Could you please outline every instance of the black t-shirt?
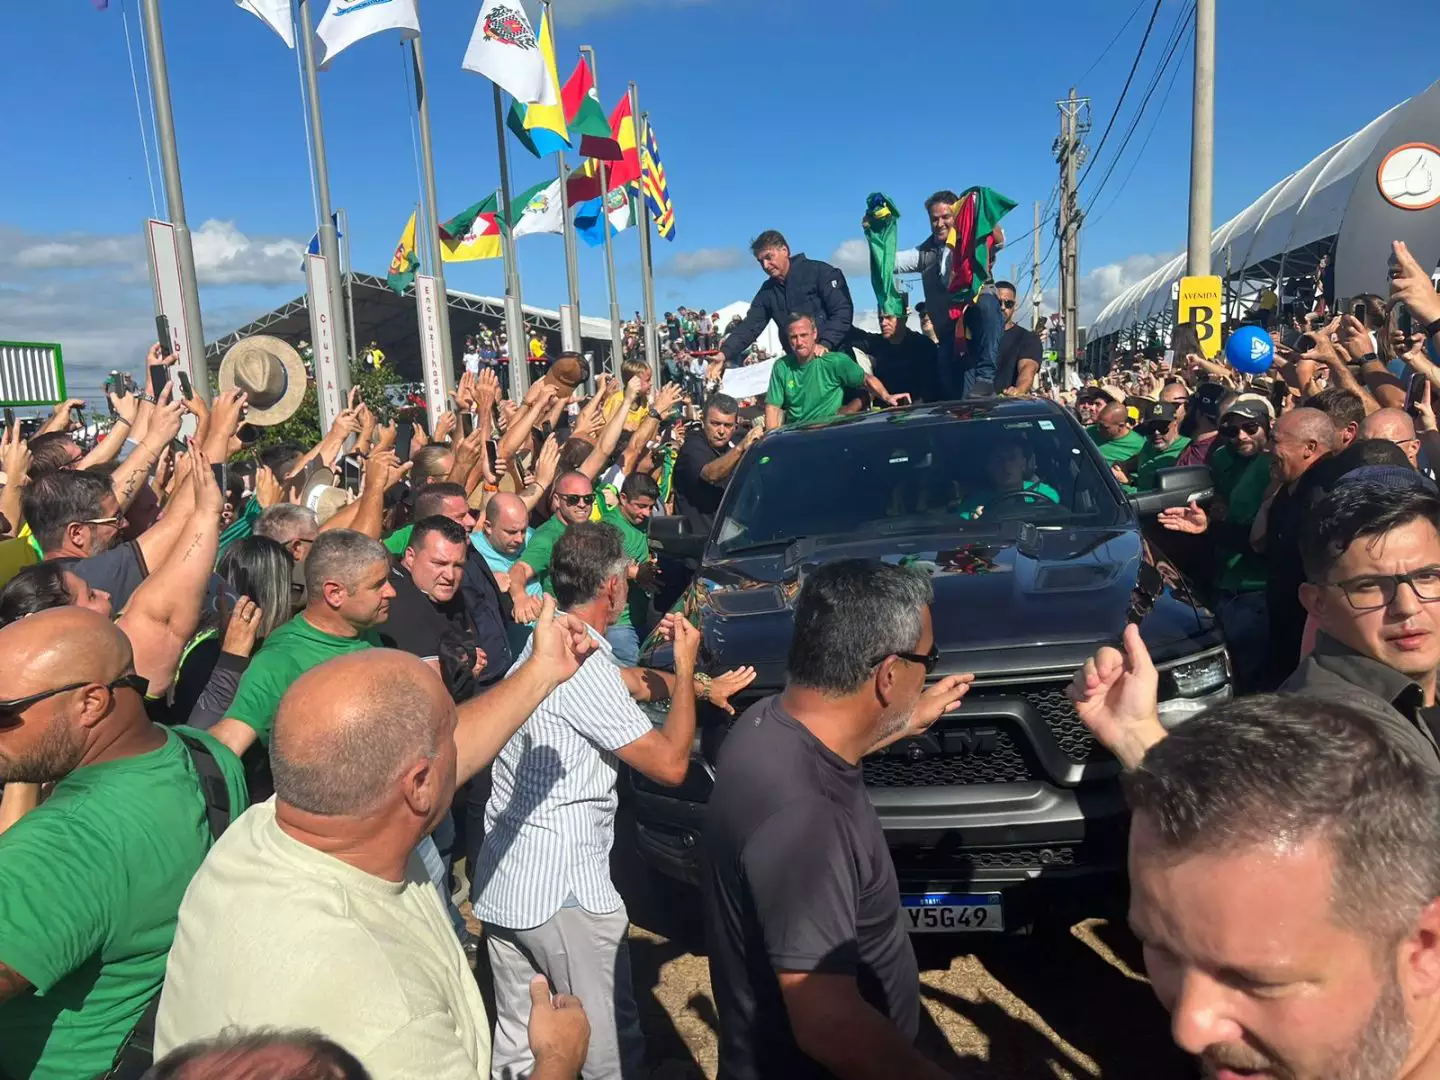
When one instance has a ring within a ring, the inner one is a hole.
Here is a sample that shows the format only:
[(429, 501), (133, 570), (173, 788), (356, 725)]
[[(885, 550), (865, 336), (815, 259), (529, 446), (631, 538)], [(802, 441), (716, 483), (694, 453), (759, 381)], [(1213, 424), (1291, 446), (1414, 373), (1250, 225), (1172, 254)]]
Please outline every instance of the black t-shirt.
[(392, 567), (391, 580), (397, 594), (390, 602), (388, 619), (376, 630), (385, 646), (410, 653), (424, 660), (438, 660), (443, 679), (455, 702), (463, 701), (473, 695), (477, 684), (472, 670), (476, 659), (475, 634), (459, 592), (449, 601), (438, 604), (416, 586), (408, 571), (399, 565)]
[(1267, 581), (1267, 605), (1271, 636), (1272, 669), (1275, 674), (1289, 674), (1298, 665), (1307, 614), (1299, 599), (1299, 588), (1306, 580), (1300, 553), (1300, 542), (1308, 512), (1324, 495), (1328, 471), (1316, 465), (1306, 472), (1292, 490), (1283, 485), (1275, 495), (1267, 518), (1264, 555)]
[(897, 344), (878, 334), (867, 334), (857, 343), (871, 358), (874, 376), (893, 394), (907, 393), (916, 401), (934, 401), (940, 398), (937, 367), (937, 346), (920, 332), (908, 331)]
[(913, 1040), (919, 1021), (918, 968), (910, 941), (901, 926), (898, 882), (879, 819), (867, 795), (861, 769), (839, 758), (782, 708), (779, 695), (756, 704), (739, 719), (724, 744), (704, 827), (704, 905), (711, 975), (719, 1017), (719, 1072), (729, 1080), (817, 1078), (830, 1075), (797, 1047), (779, 987), (776, 970), (854, 975), (863, 998)]
[(1017, 324), (1006, 330), (1002, 336), (999, 348), (994, 388), (997, 393), (1016, 385), (1018, 374), (1018, 363), (1020, 359), (1030, 359), (1038, 363), (1042, 360), (1043, 350), (1040, 338), (1034, 333)]
[(687, 432), (684, 443), (677, 455), (673, 472), (673, 481), (677, 512), (688, 520), (696, 534), (708, 536), (730, 477), (715, 484), (702, 478), (701, 473), (706, 466), (729, 451), (734, 446), (732, 442), (717, 450), (708, 443), (702, 427), (695, 426)]

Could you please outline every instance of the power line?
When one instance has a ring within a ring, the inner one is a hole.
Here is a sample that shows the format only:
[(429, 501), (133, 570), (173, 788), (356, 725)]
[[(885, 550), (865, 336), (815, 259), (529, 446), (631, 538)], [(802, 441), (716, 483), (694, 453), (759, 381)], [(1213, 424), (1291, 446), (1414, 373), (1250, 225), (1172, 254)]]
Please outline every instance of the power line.
[(1110, 133), (1114, 125), (1140, 63), (1163, 2), (1163, 0), (1156, 0), (1144, 33), (1130, 70), (1118, 99), (1090, 161), (1076, 186), (1077, 190), (1085, 181), (1103, 149)]
[[(1151, 122), (1150, 126), (1119, 187), (1103, 210), (1099, 211), (1091, 225), (1099, 222), (1116, 203), (1126, 187), (1140, 161), (1144, 159), (1146, 149), (1159, 124), (1167, 104), (1176, 79), (1183, 66), (1175, 63), (1159, 107)], [(1193, 29), (1191, 34), (1187, 35), (1187, 42), (1193, 35)]]
[(1084, 82), (1085, 78), (1095, 70), (1120, 38), (1138, 13), (1144, 5), (1145, 0), (1139, 0), (1121, 27), (1112, 38), (1101, 53), (1080, 78), (1072, 81), (1077, 86)]
[(1161, 79), (1174, 59), (1181, 44), (1186, 38), (1186, 32), (1195, 15), (1195, 7), (1192, 2), (1182, 24), (1178, 26), (1169, 50), (1157, 68), (1149, 86), (1129, 126), (1120, 146), (1097, 186), (1091, 194), (1090, 202), (1092, 206), (1104, 189), (1128, 146)]

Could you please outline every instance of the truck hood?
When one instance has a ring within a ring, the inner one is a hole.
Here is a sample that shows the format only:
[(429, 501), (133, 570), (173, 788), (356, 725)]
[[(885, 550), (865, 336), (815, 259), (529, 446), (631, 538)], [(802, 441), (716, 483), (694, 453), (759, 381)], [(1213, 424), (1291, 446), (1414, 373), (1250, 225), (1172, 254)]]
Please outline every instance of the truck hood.
[(687, 611), (701, 615), (712, 671), (748, 663), (760, 669), (757, 685), (780, 685), (793, 626), (793, 603), (807, 574), (823, 563), (846, 557), (867, 557), (926, 570), (934, 586), (933, 624), (941, 661), (937, 672), (973, 671), (982, 676), (1015, 677), (1080, 666), (1101, 642), (1116, 640), (1128, 620), (1136, 620), (1157, 664), (1220, 643), (1211, 614), (1197, 604), (1186, 582), (1153, 552), (1134, 528), (1052, 529), (1018, 526), (998, 535), (899, 538), (884, 537), (805, 546), (797, 561), (797, 551), (706, 562), (686, 599)]

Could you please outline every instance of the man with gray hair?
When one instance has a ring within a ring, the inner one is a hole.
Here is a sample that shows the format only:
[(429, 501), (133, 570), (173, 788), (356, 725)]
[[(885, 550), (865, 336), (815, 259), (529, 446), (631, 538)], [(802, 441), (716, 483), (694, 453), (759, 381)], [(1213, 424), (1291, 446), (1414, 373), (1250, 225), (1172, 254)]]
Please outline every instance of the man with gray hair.
[(756, 704), (734, 725), (723, 747), (704, 828), (704, 909), (719, 1027), (720, 1074), (734, 1079), (834, 1077), (877, 1079), (901, 1076), (937, 1080), (947, 1075), (914, 1048), (920, 1012), (917, 964), (902, 922), (897, 879), (880, 821), (866, 793), (860, 759), (902, 738), (918, 735), (961, 701), (974, 676), (950, 675), (924, 689), (938, 660), (930, 614), (931, 585), (921, 571), (855, 558), (826, 564), (807, 578), (797, 599), (785, 690)]
[(274, 539), (289, 551), (297, 566), (304, 563), (319, 533), (319, 527), (315, 513), (306, 507), (285, 503), (279, 503), (265, 510), (256, 521), (253, 530), (253, 535)]
[[(456, 787), (485, 766), (546, 696), (578, 671), (591, 647), (586, 636), (547, 602), (535, 631), (532, 654), (503, 684), (457, 708), (436, 674), (416, 657), (383, 648), (336, 658), (300, 675), (279, 704), (271, 746), (276, 798), (251, 808), (228, 829), (186, 891), (156, 1023), (156, 1054), (233, 1028), (309, 1027), (351, 1051), (376, 1079), (476, 1080), (490, 1075), (490, 1036), (486, 1009), (467, 961), (416, 849), (449, 810)], [(589, 1027), (577, 1001), (552, 997), (542, 979), (525, 986), (534, 1080), (572, 1080), (585, 1059)]]
[(269, 635), (244, 673), (226, 717), (211, 729), (211, 734), (241, 756), (257, 741), (268, 747), (276, 712), (286, 691), (302, 674), (337, 656), (382, 646), (374, 628), (387, 620), (389, 600), (394, 597), (388, 553), (379, 541), (352, 530), (337, 529), (319, 535), (304, 566), (308, 605), (299, 614)]
[[(589, 1080), (616, 1080), (644, 1075), (644, 1044), (631, 985), (627, 948), (628, 914), (611, 880), (609, 862), (617, 803), (617, 759), (657, 783), (677, 787), (688, 776), (698, 694), (727, 709), (727, 696), (753, 679), (753, 671), (732, 672), (714, 679), (694, 674), (700, 635), (685, 622), (675, 640), (674, 674), (619, 668), (604, 635), (628, 602), (630, 560), (614, 525), (584, 522), (570, 526), (555, 544), (549, 569), (556, 602), (584, 627), (598, 653), (548, 696), (501, 751), (494, 764), (483, 846), (473, 873), (473, 913), (486, 924), (497, 1011), (493, 1076), (536, 1076), (523, 1028), (533, 976), (546, 975), (558, 991), (577, 994), (589, 1010), (593, 1027), (586, 1075)], [(665, 723), (658, 729), (634, 699), (671, 701)], [(538, 628), (516, 671), (541, 645)]]

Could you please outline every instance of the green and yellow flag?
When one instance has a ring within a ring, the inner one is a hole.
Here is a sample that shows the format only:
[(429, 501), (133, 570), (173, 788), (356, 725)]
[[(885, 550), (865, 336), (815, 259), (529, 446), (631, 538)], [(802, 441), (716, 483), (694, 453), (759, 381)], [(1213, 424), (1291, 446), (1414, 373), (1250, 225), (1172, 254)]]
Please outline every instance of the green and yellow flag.
[(869, 245), (872, 283), (880, 315), (900, 316), (904, 314), (904, 301), (896, 282), (895, 273), (899, 211), (886, 195), (876, 192), (868, 196), (862, 226)]
[(493, 194), (486, 199), (473, 205), (440, 226), (442, 259), (446, 263), (472, 261), (502, 257), (500, 228), (496, 217), (499, 207), (498, 194)]
[(419, 259), (416, 250), (416, 234), (417, 212), (413, 212), (392, 257), (387, 280), (389, 287), (398, 294), (403, 295), (406, 290), (412, 286), (419, 266)]

